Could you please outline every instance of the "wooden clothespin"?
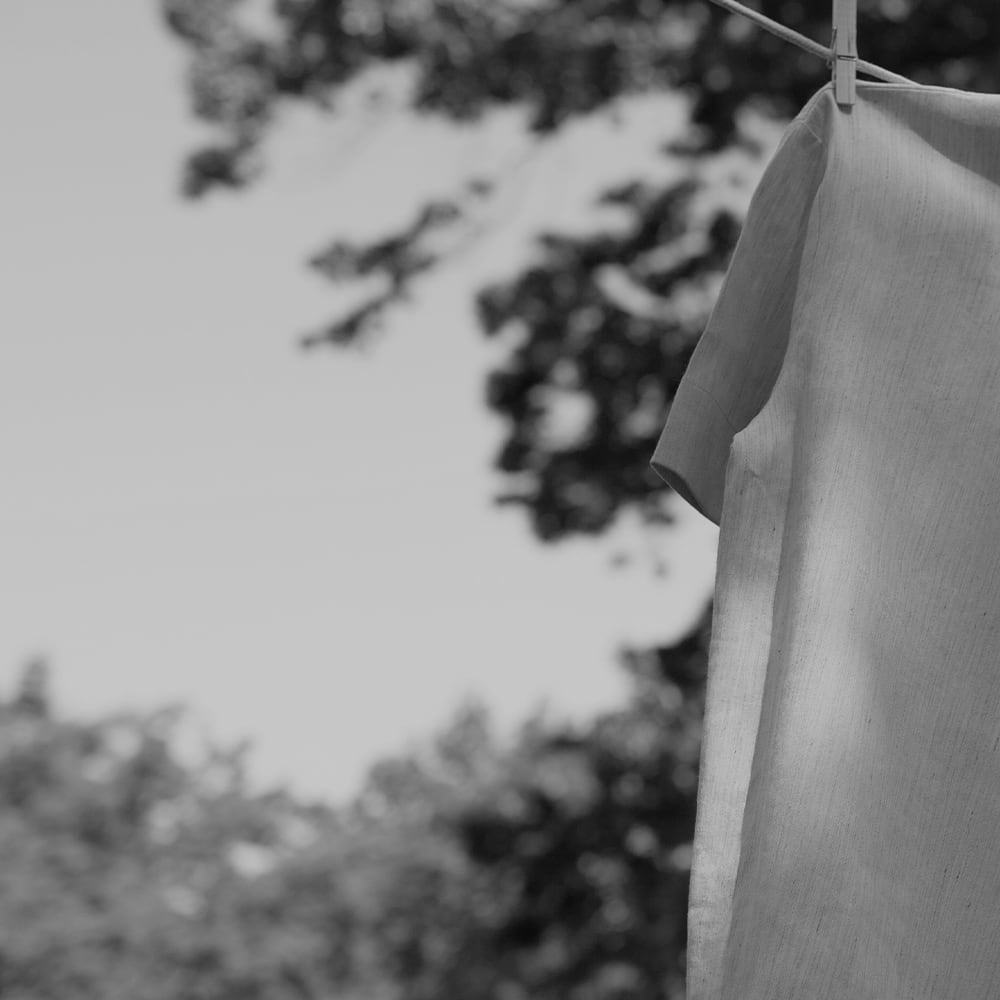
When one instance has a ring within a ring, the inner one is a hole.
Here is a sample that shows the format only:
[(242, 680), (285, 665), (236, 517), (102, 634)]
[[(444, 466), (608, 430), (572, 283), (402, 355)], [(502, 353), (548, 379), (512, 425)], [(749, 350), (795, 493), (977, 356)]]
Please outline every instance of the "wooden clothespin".
[(844, 109), (854, 106), (856, 93), (857, 45), (857, 0), (833, 0), (833, 73), (832, 78), (836, 103)]

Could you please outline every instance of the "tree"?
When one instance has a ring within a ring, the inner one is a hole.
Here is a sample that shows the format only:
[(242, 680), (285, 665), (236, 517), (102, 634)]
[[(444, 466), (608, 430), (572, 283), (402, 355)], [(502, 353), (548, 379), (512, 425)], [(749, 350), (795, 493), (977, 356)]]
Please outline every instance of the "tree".
[[(430, 837), (429, 814), (414, 815), (394, 806), (377, 814), (304, 802), (282, 791), (258, 792), (247, 787), (243, 747), (206, 747), (196, 753), (183, 750), (183, 713), (173, 708), (143, 716), (122, 715), (81, 724), (53, 712), (41, 668), (35, 664), (14, 696), (0, 703), (0, 823), (5, 863), (0, 874), (0, 911), (6, 928), (0, 947), (0, 994), (19, 1000), (294, 1000), (354, 996), (375, 1000), (435, 994), (413, 990), (415, 945), (444, 944), (442, 962), (476, 929), (470, 918), (469, 868), (457, 847)], [(461, 967), (452, 955), (449, 974), (460, 979)]]
[[(489, 378), (487, 402), (507, 422), (508, 434), (494, 461), (511, 483), (496, 500), (524, 507), (539, 539), (600, 533), (627, 507), (651, 521), (663, 521), (666, 489), (648, 466), (657, 435), (712, 303), (712, 293), (738, 238), (742, 215), (727, 207), (697, 211), (708, 162), (736, 144), (755, 148), (743, 116), (749, 108), (786, 121), (830, 75), (824, 63), (703, 0), (274, 0), (264, 25), (247, 0), (161, 0), (166, 23), (190, 54), (190, 87), (195, 113), (218, 130), (219, 140), (189, 156), (183, 186), (195, 197), (219, 186), (241, 187), (256, 175), (270, 127), (288, 102), (309, 102), (337, 112), (337, 97), (361, 74), (398, 62), (411, 68), (414, 111), (467, 123), (511, 103), (524, 108), (537, 135), (556, 133), (570, 121), (636, 92), (671, 89), (689, 96), (690, 124), (664, 154), (687, 161), (682, 180), (659, 186), (638, 181), (594, 197), (621, 206), (632, 218), (629, 228), (582, 237), (543, 233), (535, 259), (513, 280), (483, 290), (478, 300), (482, 328), (490, 336), (516, 322), (528, 335)], [(858, 33), (863, 57), (922, 82), (990, 92), (1000, 83), (1000, 25), (989, 0), (861, 0)], [(382, 277), (381, 289), (355, 311), (336, 318), (308, 344), (349, 345), (366, 336), (429, 270), (448, 264), (431, 239), (459, 223), (490, 191), (474, 181), (445, 204), (419, 205), (398, 230), (366, 246), (335, 240), (312, 264), (331, 280)], [(541, 432), (549, 409), (568, 388), (589, 401), (590, 423), (577, 442), (554, 444)], [(825, 43), (830, 38), (830, 4), (761, 0), (757, 7), (790, 27)], [(609, 287), (609, 273), (656, 307), (645, 311)]]
[(21, 1000), (330, 1000), (420, 1000), (570, 997), (610, 1000), (679, 996), (683, 964), (688, 842), (691, 837), (707, 622), (689, 637), (656, 653), (622, 653), (635, 687), (628, 704), (581, 727), (553, 725), (540, 716), (526, 722), (511, 741), (499, 741), (483, 706), (465, 705), (433, 738), (409, 752), (375, 763), (357, 800), (339, 807), (303, 801), (280, 789), (263, 792), (248, 787), (244, 747), (183, 750), (183, 713), (176, 709), (78, 723), (53, 710), (42, 663), (31, 666), (19, 690), (0, 703), (0, 830), (6, 855), (0, 875), (0, 995)]
[(524, 727), (500, 789), (470, 802), (456, 818), (468, 854), (513, 890), (494, 937), (498, 951), (514, 966), (524, 996), (584, 1000), (672, 1000), (683, 996), (687, 898), (709, 624), (708, 616), (681, 642), (651, 651), (625, 651), (621, 657), (634, 689), (626, 704), (582, 726), (551, 726), (534, 719)]
[(323, 813), (296, 805), (285, 795), (252, 796), (246, 791), (241, 749), (209, 749), (194, 761), (186, 761), (176, 745), (181, 714), (174, 708), (144, 716), (123, 715), (85, 724), (64, 719), (52, 710), (42, 664), (31, 665), (18, 692), (0, 705), (0, 825), (5, 861), (0, 878), (0, 910), (6, 930), (0, 948), (0, 995), (21, 1000), (60, 1000), (64, 998), (115, 1000), (171, 1000), (178, 997), (301, 997), (286, 981), (296, 974), (298, 941), (272, 936), (261, 949), (254, 944), (252, 881), (244, 870), (248, 858), (279, 859), (292, 821), (315, 825)]

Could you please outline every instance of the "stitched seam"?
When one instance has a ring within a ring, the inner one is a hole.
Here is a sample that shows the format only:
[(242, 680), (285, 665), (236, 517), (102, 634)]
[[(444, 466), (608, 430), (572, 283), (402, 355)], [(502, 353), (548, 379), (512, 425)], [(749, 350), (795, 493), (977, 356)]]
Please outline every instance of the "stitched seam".
[(824, 143), (823, 137), (818, 134), (808, 122), (804, 121), (802, 124), (805, 129), (807, 129), (820, 145), (823, 145)]
[(710, 400), (715, 408), (722, 416), (729, 430), (735, 435), (738, 431), (733, 424), (727, 412), (716, 399), (713, 394), (688, 378), (687, 384), (696, 389)]

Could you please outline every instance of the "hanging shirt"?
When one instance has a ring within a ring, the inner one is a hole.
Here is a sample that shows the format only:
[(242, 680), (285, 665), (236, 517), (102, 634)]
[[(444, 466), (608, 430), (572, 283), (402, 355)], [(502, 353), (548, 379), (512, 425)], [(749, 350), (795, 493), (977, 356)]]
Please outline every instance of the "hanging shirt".
[(859, 82), (855, 107), (842, 111), (826, 85), (788, 127), (754, 195), (721, 295), (679, 388), (651, 463), (665, 481), (721, 528), (689, 910), (689, 1000), (990, 1000), (1000, 997), (1000, 98), (943, 88)]

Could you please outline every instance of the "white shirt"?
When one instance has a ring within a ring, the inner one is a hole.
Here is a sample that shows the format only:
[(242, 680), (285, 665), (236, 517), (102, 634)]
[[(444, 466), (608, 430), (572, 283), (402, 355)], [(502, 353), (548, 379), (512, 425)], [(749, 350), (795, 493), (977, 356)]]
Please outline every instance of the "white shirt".
[(651, 464), (661, 476), (721, 528), (689, 912), (688, 1000), (971, 1000), (1000, 997), (1000, 98), (940, 88), (858, 82), (856, 106), (843, 111), (824, 86), (788, 128), (757, 190), (715, 310), (682, 380)]

